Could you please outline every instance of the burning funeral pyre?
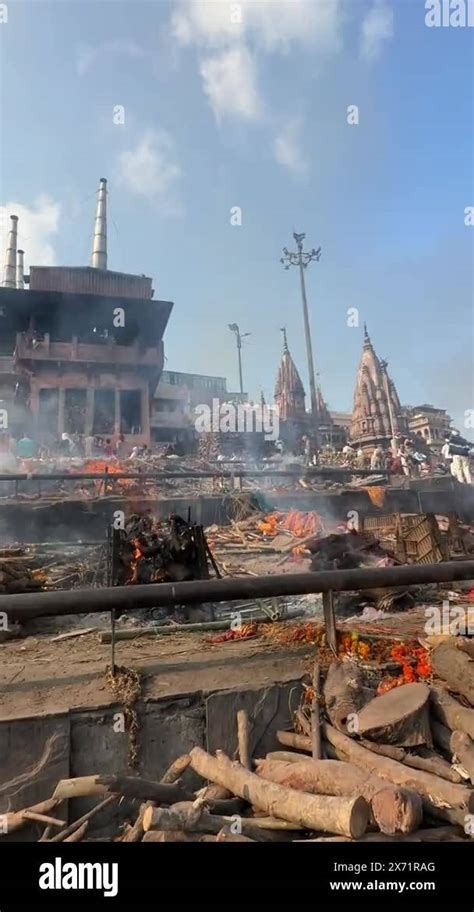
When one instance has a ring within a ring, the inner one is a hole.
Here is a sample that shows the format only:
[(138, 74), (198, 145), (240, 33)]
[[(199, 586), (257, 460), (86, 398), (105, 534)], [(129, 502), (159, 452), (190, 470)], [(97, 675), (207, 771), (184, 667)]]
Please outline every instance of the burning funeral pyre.
[(132, 515), (127, 522), (124, 529), (119, 532), (117, 571), (115, 581), (117, 585), (144, 584), (162, 582), (177, 582), (199, 579), (209, 579), (209, 561), (214, 562), (202, 526), (185, 520), (177, 515), (172, 515), (166, 520), (158, 520), (149, 513)]

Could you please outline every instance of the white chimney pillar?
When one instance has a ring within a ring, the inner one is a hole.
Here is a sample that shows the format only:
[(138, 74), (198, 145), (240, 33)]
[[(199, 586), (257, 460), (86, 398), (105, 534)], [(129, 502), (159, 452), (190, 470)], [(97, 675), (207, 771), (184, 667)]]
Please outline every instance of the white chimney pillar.
[(91, 267), (104, 270), (107, 270), (107, 228), (106, 209), (107, 181), (105, 178), (101, 178), (99, 183), (98, 198), (94, 232), (93, 249), (91, 261)]
[(16, 287), (19, 289), (24, 289), (24, 251), (18, 248), (17, 255), (16, 278)]
[(8, 234), (6, 256), (4, 275), (3, 287), (16, 288), (16, 268), (17, 246), (17, 230), (18, 216), (12, 214), (10, 217), (11, 222), (11, 226)]

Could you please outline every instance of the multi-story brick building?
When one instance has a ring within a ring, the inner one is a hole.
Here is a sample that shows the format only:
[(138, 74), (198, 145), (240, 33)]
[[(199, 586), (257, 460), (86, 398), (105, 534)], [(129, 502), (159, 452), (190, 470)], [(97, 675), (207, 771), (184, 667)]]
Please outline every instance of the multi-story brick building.
[(27, 430), (39, 440), (52, 442), (64, 432), (106, 436), (123, 433), (127, 444), (150, 443), (151, 401), (164, 366), (163, 335), (173, 306), (171, 302), (154, 300), (151, 278), (107, 270), (106, 217), (106, 180), (100, 182), (91, 267), (51, 267), (31, 266), (29, 275), (18, 280), (16, 265), (16, 219), (12, 219), (3, 286), (0, 290), (0, 394), (7, 405), (14, 433)]

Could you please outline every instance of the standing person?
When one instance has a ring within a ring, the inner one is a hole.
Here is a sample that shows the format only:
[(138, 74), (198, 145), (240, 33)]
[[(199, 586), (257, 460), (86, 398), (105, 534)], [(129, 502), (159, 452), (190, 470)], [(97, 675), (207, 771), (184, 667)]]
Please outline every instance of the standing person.
[(76, 446), (71, 436), (67, 433), (63, 431), (61, 438), (62, 443), (61, 448), (62, 453), (67, 456), (73, 456), (77, 451)]
[(34, 458), (36, 454), (36, 445), (33, 439), (31, 438), (25, 433), (17, 442), (16, 447), (16, 453), (17, 457), (26, 459), (30, 458)]
[(306, 466), (317, 465), (317, 458), (314, 443), (312, 439), (309, 435), (304, 435), (302, 439), (304, 447), (304, 451), (305, 461)]
[(383, 453), (382, 449), (380, 445), (375, 447), (375, 448), (372, 454), (370, 462), (370, 470), (380, 470), (382, 467), (382, 459)]
[(92, 457), (95, 438), (92, 434), (87, 434), (84, 439), (84, 448), (85, 456), (88, 458)]
[(124, 436), (123, 432), (120, 432), (117, 437), (115, 444), (115, 453), (118, 459), (124, 455), (125, 443)]
[(452, 456), (453, 472), (454, 477), (461, 483), (471, 484), (472, 480), (470, 470), (469, 460), (470, 446), (469, 442), (456, 431), (452, 431), (450, 436), (449, 445), (449, 454)]
[(114, 454), (114, 449), (111, 443), (111, 439), (106, 439), (105, 444), (103, 451), (103, 453), (106, 458), (111, 458)]
[(442, 448), (441, 454), (447, 466), (449, 467), (450, 473), (453, 477), (455, 476), (453, 464), (453, 458), (450, 452), (450, 443), (451, 435), (447, 434), (445, 437), (445, 443)]
[(397, 455), (399, 457), (403, 473), (406, 476), (411, 477), (413, 466), (413, 451), (409, 439), (405, 439), (399, 448)]
[(361, 447), (357, 450), (356, 463), (356, 468), (361, 469), (365, 469), (366, 467), (366, 461), (363, 449)]

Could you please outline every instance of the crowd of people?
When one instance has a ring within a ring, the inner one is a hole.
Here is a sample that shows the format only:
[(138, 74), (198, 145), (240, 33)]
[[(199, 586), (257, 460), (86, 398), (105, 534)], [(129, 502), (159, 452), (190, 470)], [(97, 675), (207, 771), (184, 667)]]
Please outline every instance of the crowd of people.
[(150, 452), (149, 447), (145, 444), (141, 446), (127, 444), (122, 433), (107, 437), (96, 435), (81, 435), (64, 432), (59, 439), (52, 439), (46, 442), (37, 440), (26, 431), (15, 437), (6, 432), (0, 433), (0, 460), (4, 471), (13, 470), (18, 460), (71, 458), (86, 459), (122, 459), (144, 457)]
[[(472, 483), (470, 465), (471, 451), (474, 455), (474, 446), (461, 436), (458, 431), (452, 430), (445, 435), (445, 443), (440, 454), (431, 449), (421, 437), (417, 435), (413, 438), (398, 436), (393, 438), (390, 446), (377, 445), (371, 452), (348, 444), (338, 450), (329, 445), (317, 447), (313, 437), (303, 434), (294, 454), (304, 456), (306, 466), (331, 465), (367, 471), (388, 473), (390, 475), (404, 475), (411, 478), (426, 476), (432, 474), (449, 472), (461, 483)], [(279, 453), (285, 453), (285, 448), (281, 441), (277, 441), (276, 448)]]
[[(440, 455), (428, 447), (421, 437), (416, 435), (414, 439), (399, 436), (392, 439), (390, 447), (378, 445), (370, 452), (347, 444), (338, 450), (328, 444), (318, 448), (312, 435), (304, 434), (292, 448), (279, 439), (272, 445), (273, 453), (269, 459), (281, 457), (302, 460), (306, 466), (329, 465), (392, 475), (403, 475), (413, 478), (434, 474), (450, 472), (457, 481), (464, 484), (472, 484), (470, 461), (474, 448), (456, 429), (446, 434), (444, 445)], [(40, 442), (25, 432), (14, 438), (5, 431), (0, 433), (0, 471), (14, 472), (19, 461), (38, 459), (51, 460), (67, 458), (74, 459), (134, 460), (154, 455), (154, 450), (145, 444), (133, 446), (126, 442), (122, 432), (109, 437), (63, 433), (58, 441)], [(187, 455), (183, 444), (170, 444), (162, 447), (159, 455), (177, 458)], [(216, 447), (212, 454), (207, 454), (207, 459), (220, 461), (225, 458)], [(199, 455), (203, 456), (199, 447)]]

